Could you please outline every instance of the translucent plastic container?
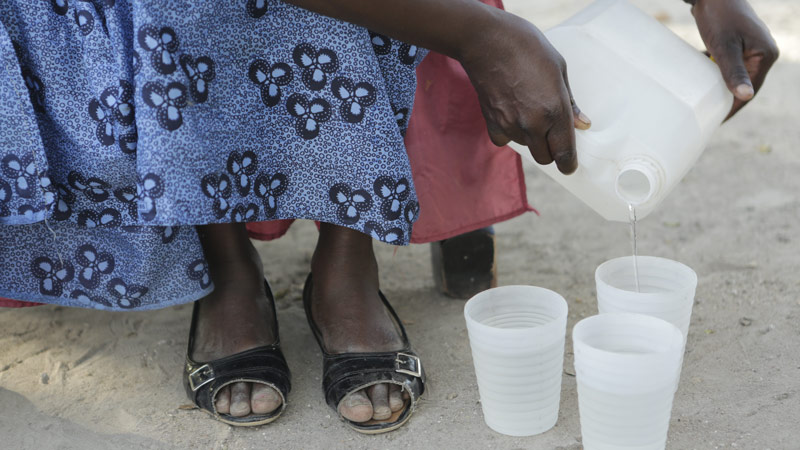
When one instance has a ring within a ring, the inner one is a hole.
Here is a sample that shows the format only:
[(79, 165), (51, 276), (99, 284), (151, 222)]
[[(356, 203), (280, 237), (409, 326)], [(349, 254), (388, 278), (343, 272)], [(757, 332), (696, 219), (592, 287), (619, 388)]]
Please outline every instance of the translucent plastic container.
[(697, 275), (689, 266), (669, 259), (652, 256), (640, 256), (636, 259), (639, 270), (639, 292), (636, 291), (636, 283), (633, 277), (633, 256), (625, 256), (607, 261), (597, 267), (594, 276), (597, 287), (597, 308), (600, 314), (614, 312), (626, 312), (644, 314), (665, 320), (678, 327), (685, 341), (689, 330), (689, 323), (692, 318), (692, 309), (697, 282)]
[(464, 310), (484, 418), (490, 428), (500, 433), (513, 436), (529, 436), (545, 432), (554, 426), (558, 418), (567, 316), (567, 303), (561, 295), (543, 288), (530, 286), (504, 286), (479, 293), (467, 302)]
[(677, 388), (683, 353), (683, 339), (677, 327), (663, 320), (646, 315), (625, 313), (609, 313), (590, 317), (580, 321), (572, 330), (582, 441), (585, 450), (628, 449), (664, 449), (666, 441), (674, 394)]
[(727, 88), (717, 66), (704, 55), (652, 18), (624, 0), (598, 0), (560, 25), (545, 32), (546, 36), (566, 60), (570, 85), (577, 103), (592, 120), (591, 130), (576, 130), (579, 169), (569, 177), (559, 173), (555, 165), (541, 166), (534, 162), (526, 148), (516, 148), (522, 155), (608, 220), (628, 221), (628, 203), (635, 205), (640, 219), (645, 217), (664, 199), (691, 168), (731, 108), (733, 97)]

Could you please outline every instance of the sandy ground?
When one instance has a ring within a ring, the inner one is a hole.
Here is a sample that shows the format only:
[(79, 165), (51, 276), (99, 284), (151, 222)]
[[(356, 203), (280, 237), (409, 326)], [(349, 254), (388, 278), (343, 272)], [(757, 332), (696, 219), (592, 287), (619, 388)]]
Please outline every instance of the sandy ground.
[[(345, 427), (324, 404), (320, 387), (321, 357), (301, 311), (300, 292), (315, 237), (312, 224), (297, 225), (283, 240), (258, 245), (277, 295), (282, 337), (294, 376), (289, 408), (277, 423), (254, 429), (233, 429), (196, 410), (188, 410), (180, 379), (191, 309), (188, 305), (157, 312), (114, 313), (47, 307), (0, 311), (0, 449), (217, 448), (415, 448), (503, 448), (580, 449), (580, 439), (575, 378), (564, 375), (560, 418), (555, 429), (534, 438), (510, 438), (491, 431), (483, 422), (462, 311), (464, 302), (441, 297), (432, 285), (428, 246), (379, 249), (383, 286), (402, 316), (429, 373), (429, 392), (409, 424), (395, 433), (374, 437), (361, 436)], [(680, 387), (674, 403), (668, 446), (672, 449), (800, 449), (800, 261), (797, 254), (800, 237), (800, 129), (797, 124), (800, 96), (800, 7), (795, 0), (752, 0), (755, 7), (772, 28), (784, 54), (756, 102), (719, 130), (702, 159), (663, 206), (641, 223), (640, 253), (677, 259), (693, 267), (700, 277)], [(596, 266), (607, 259), (629, 253), (628, 229), (624, 224), (608, 223), (533, 168), (529, 166), (529, 195), (542, 217), (529, 214), (498, 226), (500, 284), (537, 284), (564, 294), (570, 306), (568, 331), (579, 319), (596, 313), (593, 273)], [(509, 8), (543, 27), (551, 26), (589, 2), (576, 0), (554, 2), (509, 0)], [(699, 43), (686, 7), (677, 0), (639, 0), (638, 4), (693, 42)], [(571, 373), (572, 355), (568, 339), (565, 369)]]

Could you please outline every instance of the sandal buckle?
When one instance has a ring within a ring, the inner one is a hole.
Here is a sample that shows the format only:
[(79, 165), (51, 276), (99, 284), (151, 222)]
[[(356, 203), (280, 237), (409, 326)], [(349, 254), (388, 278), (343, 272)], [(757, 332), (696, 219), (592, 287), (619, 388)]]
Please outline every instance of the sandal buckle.
[(193, 371), (189, 374), (188, 378), (190, 387), (193, 392), (195, 392), (203, 386), (208, 383), (215, 379), (215, 375), (213, 370), (208, 364), (204, 364)]
[(398, 352), (395, 361), (395, 368), (396, 372), (410, 375), (419, 378), (422, 376), (422, 369), (421, 360), (417, 356), (405, 353)]

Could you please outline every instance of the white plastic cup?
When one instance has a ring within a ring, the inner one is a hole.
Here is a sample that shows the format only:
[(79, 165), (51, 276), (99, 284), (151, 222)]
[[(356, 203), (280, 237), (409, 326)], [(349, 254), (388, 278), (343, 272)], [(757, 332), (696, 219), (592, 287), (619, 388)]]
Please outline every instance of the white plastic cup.
[(485, 423), (492, 429), (500, 433), (513, 436), (528, 436), (543, 433), (554, 426), (558, 418), (567, 314), (567, 303), (561, 295), (547, 289), (531, 286), (503, 286), (479, 293), (467, 302), (464, 311)]
[(645, 256), (637, 256), (640, 293), (636, 291), (632, 255), (607, 261), (598, 267), (595, 274), (599, 313), (629, 312), (648, 315), (666, 320), (679, 328), (685, 341), (688, 333), (697, 282), (697, 275), (691, 268), (679, 262), (659, 257)]
[(669, 322), (651, 316), (627, 313), (607, 313), (583, 319), (573, 329), (574, 362), (577, 383), (582, 440), (585, 450), (634, 449), (638, 450), (665, 449), (674, 394), (677, 388), (683, 353), (683, 339), (679, 329)]

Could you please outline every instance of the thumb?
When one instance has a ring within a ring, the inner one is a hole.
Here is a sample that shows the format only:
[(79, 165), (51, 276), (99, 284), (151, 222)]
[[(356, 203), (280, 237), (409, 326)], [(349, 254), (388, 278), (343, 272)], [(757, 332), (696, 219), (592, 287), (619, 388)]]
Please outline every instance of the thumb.
[(565, 67), (562, 72), (564, 83), (566, 87), (571, 105), (573, 113), (574, 127), (581, 130), (588, 130), (591, 126), (591, 121), (588, 116), (582, 112), (576, 103), (570, 87), (568, 75)]
[(718, 63), (724, 79), (729, 89), (738, 100), (745, 101), (752, 99), (755, 94), (754, 88), (747, 71), (744, 61), (742, 44), (736, 39), (731, 39), (726, 43), (721, 45), (715, 49), (711, 49), (711, 53), (714, 60)]

